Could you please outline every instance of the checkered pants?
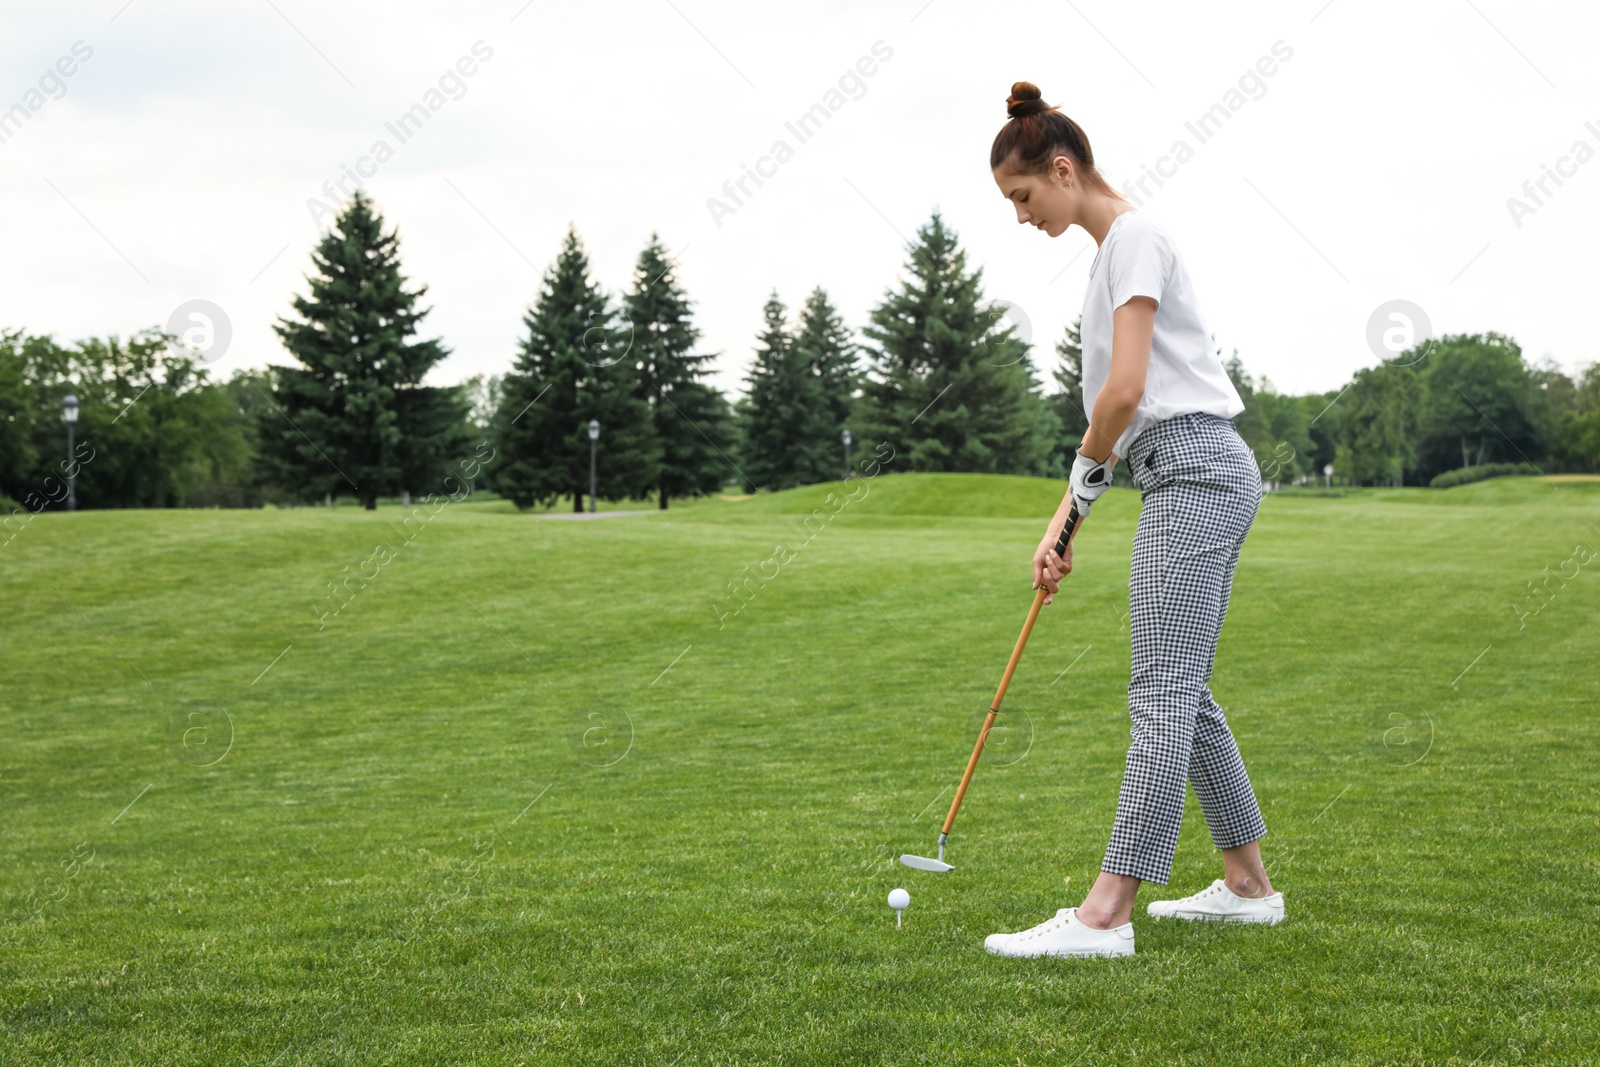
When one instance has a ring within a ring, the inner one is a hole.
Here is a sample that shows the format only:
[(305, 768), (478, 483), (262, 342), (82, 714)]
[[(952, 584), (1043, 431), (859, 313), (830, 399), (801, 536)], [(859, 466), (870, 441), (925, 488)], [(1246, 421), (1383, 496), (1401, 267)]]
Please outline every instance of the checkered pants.
[(1130, 582), (1131, 680), (1128, 689), (1132, 737), (1113, 830), (1101, 869), (1163, 884), (1168, 881), (1185, 803), (1185, 781), (1191, 782), (1217, 848), (1241, 846), (1266, 834), (1266, 828), (1234, 738), (1208, 686), (1240, 549), (1257, 513), (1263, 485), (1253, 455), (1228, 419), (1196, 412), (1167, 419), (1139, 433), (1125, 458), (1144, 500), (1134, 539)]

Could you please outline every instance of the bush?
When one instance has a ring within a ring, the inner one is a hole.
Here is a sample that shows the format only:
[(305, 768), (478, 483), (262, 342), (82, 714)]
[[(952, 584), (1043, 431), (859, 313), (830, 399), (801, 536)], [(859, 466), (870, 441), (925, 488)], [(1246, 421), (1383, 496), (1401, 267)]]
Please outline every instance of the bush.
[(1431, 488), (1447, 488), (1498, 477), (1525, 475), (1536, 475), (1541, 472), (1531, 463), (1498, 463), (1464, 467), (1444, 472), (1434, 477), (1429, 484)]

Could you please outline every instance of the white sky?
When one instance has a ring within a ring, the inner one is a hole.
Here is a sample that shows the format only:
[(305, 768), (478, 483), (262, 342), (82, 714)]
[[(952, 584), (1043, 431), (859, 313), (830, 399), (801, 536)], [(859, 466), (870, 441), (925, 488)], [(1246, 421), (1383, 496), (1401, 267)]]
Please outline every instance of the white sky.
[[(1120, 186), (1185, 138), (1196, 152), (1141, 208), (1175, 235), (1218, 341), (1285, 390), (1330, 390), (1378, 358), (1365, 343), (1369, 315), (1398, 297), (1422, 306), (1438, 334), (1498, 330), (1571, 369), (1598, 358), (1592, 324), (1600, 158), (1588, 158), (1518, 227), (1506, 203), (1581, 142), (1600, 150), (1596, 5), (1475, 0), (1256, 2), (1232, 4), (1072, 2), (1000, 5), (958, 0), (786, 4), (689, 0), (347, 3), (343, 0), (104, 0), (78, 3), (8, 1), (0, 11), (0, 108), (17, 103), (80, 40), (93, 53), (0, 149), (0, 325), (74, 338), (161, 325), (181, 302), (206, 297), (229, 313), (235, 337), (216, 371), (286, 360), (269, 326), (302, 282), (318, 230), (306, 202), (383, 138), (396, 152), (365, 184), (398, 229), (408, 276), (429, 286), (427, 330), (454, 350), (435, 381), (508, 368), (528, 305), (569, 221), (579, 226), (601, 284), (618, 293), (652, 229), (675, 251), (722, 388), (738, 391), (771, 287), (793, 308), (820, 283), (858, 329), (906, 260), (904, 243), (937, 205), (983, 271), (989, 296), (1014, 302), (1027, 318), (1046, 378), (1055, 341), (1080, 308), (1094, 241), (1077, 228), (1057, 239), (1017, 225), (986, 167), (1011, 81), (1027, 78), (1087, 129), (1103, 172)], [(385, 129), (481, 39), (494, 53), (405, 145)], [(893, 53), (807, 144), (784, 130), (880, 40)], [(795, 156), (718, 228), (705, 202), (782, 137)], [(1184, 125), (1219, 103), (1279, 40), (1293, 53), (1203, 145)]]

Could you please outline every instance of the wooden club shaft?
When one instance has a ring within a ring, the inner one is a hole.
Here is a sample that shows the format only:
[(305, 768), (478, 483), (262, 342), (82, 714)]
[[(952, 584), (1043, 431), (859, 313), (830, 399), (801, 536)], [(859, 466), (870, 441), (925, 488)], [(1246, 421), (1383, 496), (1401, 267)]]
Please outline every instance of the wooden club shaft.
[[(1005, 694), (1015, 672), (1029, 637), (1048, 593), (1045, 587), (1041, 584), (1016, 643), (973, 749), (940, 834), (948, 836), (979, 761), (987, 738), (998, 714)], [(1056, 548), (1058, 554), (1063, 556), (1081, 522), (1077, 509), (1073, 506), (1059, 536)]]

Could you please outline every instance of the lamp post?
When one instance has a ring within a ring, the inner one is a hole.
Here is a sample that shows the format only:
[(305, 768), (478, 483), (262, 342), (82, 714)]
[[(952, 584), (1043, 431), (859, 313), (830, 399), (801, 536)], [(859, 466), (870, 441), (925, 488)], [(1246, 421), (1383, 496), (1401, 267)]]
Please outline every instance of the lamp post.
[(847, 428), (842, 431), (841, 437), (844, 449), (844, 455), (846, 471), (846, 479), (848, 479), (850, 472), (850, 467), (849, 448), (852, 441), (851, 433)]
[(74, 461), (74, 429), (79, 413), (79, 403), (75, 395), (69, 393), (63, 397), (63, 419), (67, 428), (67, 491), (66, 506), (68, 511), (74, 511), (76, 503), (75, 496), (75, 479), (76, 465)]
[(589, 494), (590, 498), (589, 513), (596, 513), (595, 497), (597, 484), (596, 469), (596, 458), (597, 442), (600, 431), (600, 423), (592, 418), (588, 424), (588, 432), (591, 445), (590, 484)]

